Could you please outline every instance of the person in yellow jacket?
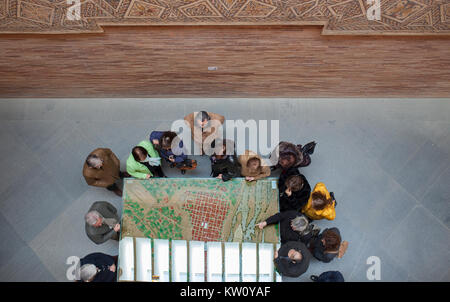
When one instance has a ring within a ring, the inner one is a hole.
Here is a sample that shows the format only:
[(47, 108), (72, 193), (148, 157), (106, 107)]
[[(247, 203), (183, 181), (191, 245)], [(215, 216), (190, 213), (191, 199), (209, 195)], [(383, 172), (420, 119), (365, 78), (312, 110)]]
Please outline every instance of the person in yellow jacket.
[(323, 219), (334, 220), (336, 215), (335, 208), (336, 202), (333, 195), (328, 191), (324, 183), (318, 182), (314, 188), (306, 205), (303, 207), (302, 212), (312, 220), (318, 220)]

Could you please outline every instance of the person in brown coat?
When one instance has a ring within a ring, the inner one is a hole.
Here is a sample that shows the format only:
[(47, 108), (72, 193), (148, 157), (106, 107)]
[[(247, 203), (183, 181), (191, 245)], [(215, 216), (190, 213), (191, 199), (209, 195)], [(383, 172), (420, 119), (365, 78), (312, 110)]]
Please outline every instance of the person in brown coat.
[(224, 123), (225, 119), (222, 115), (210, 112), (201, 111), (199, 112), (194, 112), (188, 115), (184, 119), (186, 124), (190, 127), (191, 131), (191, 135), (195, 143), (201, 145), (202, 155), (204, 154), (204, 148), (207, 144), (211, 144), (214, 140), (220, 136), (218, 129)]
[(270, 167), (263, 164), (261, 157), (257, 154), (247, 149), (244, 154), (239, 156), (238, 160), (241, 165), (241, 175), (248, 181), (252, 181), (256, 180), (270, 176), (271, 172)]
[(109, 190), (114, 192), (117, 196), (122, 196), (122, 190), (117, 186), (116, 181), (124, 177), (129, 177), (128, 173), (120, 171), (120, 161), (110, 149), (106, 148), (97, 148), (88, 155), (83, 167), (83, 175), (88, 185), (100, 187), (104, 187)]

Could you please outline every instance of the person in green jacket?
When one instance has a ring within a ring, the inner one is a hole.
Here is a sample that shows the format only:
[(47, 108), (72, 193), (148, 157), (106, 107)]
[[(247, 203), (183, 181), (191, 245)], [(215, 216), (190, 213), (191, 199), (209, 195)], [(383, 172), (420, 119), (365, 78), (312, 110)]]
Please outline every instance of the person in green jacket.
[(166, 177), (163, 172), (161, 168), (161, 159), (158, 153), (154, 148), (151, 142), (144, 140), (139, 143), (138, 145), (133, 148), (131, 153), (128, 158), (126, 164), (127, 168), (127, 172), (132, 176), (139, 179), (148, 179), (155, 176), (160, 177)]

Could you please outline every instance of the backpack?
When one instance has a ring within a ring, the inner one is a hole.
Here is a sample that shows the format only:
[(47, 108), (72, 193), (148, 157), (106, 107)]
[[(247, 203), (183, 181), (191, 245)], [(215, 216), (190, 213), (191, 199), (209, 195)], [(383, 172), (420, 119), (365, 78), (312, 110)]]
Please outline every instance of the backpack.
[(338, 271), (329, 271), (321, 273), (319, 276), (317, 276), (313, 275), (309, 277), (315, 282), (343, 282), (345, 281), (343, 275)]

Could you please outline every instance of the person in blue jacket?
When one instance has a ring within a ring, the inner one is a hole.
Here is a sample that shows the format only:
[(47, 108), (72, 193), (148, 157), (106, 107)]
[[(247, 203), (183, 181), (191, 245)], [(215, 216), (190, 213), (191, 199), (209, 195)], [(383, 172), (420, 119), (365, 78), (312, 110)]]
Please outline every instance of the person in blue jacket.
[[(164, 158), (168, 163), (178, 164), (184, 162), (187, 158), (183, 151), (183, 141), (177, 137), (177, 133), (169, 131), (153, 131), (150, 135), (150, 141), (160, 154), (161, 158)], [(179, 141), (178, 148), (173, 150), (172, 149), (172, 144), (175, 138)], [(172, 152), (176, 150), (176, 153)], [(177, 153), (178, 155), (174, 154)]]

